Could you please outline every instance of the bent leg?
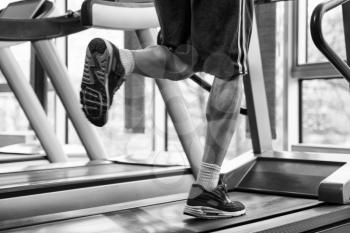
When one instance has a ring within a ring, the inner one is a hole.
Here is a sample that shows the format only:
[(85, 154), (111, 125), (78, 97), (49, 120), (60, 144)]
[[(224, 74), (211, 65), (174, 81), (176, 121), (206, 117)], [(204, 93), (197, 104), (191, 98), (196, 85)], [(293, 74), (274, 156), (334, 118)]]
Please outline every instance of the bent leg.
[(193, 74), (192, 68), (188, 64), (184, 63), (181, 59), (169, 51), (168, 47), (162, 46), (153, 46), (145, 49), (139, 50), (134, 50), (130, 52), (132, 52), (135, 64), (135, 67), (133, 71), (135, 73), (153, 78), (166, 79), (175, 80), (179, 80), (187, 78)]
[(214, 81), (207, 105), (207, 113), (206, 115), (208, 123), (207, 127), (207, 131), (203, 161), (204, 163), (215, 164), (221, 167), (222, 163), (224, 159), (234, 132), (235, 132), (238, 121), (238, 117), (240, 112), (240, 105), (243, 91), (242, 74), (229, 81), (222, 80), (217, 78)]
[(187, 78), (193, 74), (192, 67), (187, 63), (186, 63), (168, 49), (171, 48), (175, 50), (182, 45), (187, 44), (191, 31), (191, 4), (189, 0), (155, 0), (154, 2), (162, 33), (161, 39), (158, 42), (160, 46), (154, 46), (141, 50), (132, 51), (135, 62), (135, 68), (133, 72), (149, 77), (163, 79), (179, 80)]

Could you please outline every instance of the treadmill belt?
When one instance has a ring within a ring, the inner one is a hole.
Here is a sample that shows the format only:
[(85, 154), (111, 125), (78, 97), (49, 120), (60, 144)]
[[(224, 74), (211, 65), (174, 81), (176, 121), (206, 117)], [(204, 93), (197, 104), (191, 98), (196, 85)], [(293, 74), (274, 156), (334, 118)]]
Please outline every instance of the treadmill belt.
[(150, 167), (134, 165), (116, 164), (108, 164), (104, 165), (97, 165), (83, 166), (63, 168), (59, 168), (30, 171), (28, 172), (14, 173), (2, 174), (0, 177), (0, 187), (10, 186), (14, 186), (17, 184), (21, 185), (25, 183), (32, 184), (55, 180), (65, 180), (72, 179), (80, 177), (103, 176), (123, 173), (124, 172), (135, 172), (161, 170), (166, 170), (163, 168), (158, 169)]
[(49, 161), (47, 160), (28, 160), (30, 161), (25, 161), (8, 163), (4, 164), (0, 163), (0, 175), (12, 172), (17, 172), (24, 171), (35, 168), (36, 167), (49, 165)]
[(120, 233), (139, 233), (152, 232), (156, 233), (163, 232), (210, 232), (214, 230), (223, 229), (246, 224), (270, 218), (311, 208), (320, 205), (319, 201), (311, 199), (296, 198), (270, 195), (238, 192), (234, 192), (230, 193), (230, 198), (242, 201), (247, 207), (247, 214), (241, 217), (218, 220), (204, 220), (196, 219), (190, 216), (183, 215), (182, 212), (186, 201), (181, 201), (130, 209), (113, 212), (97, 215), (51, 223), (27, 227), (20, 229), (16, 229), (6, 232), (24, 232), (29, 233), (40, 232), (61, 233), (63, 232), (68, 233), (72, 232), (77, 233), (117, 232)]
[(184, 174), (184, 167), (172, 167), (168, 168), (162, 167), (155, 167), (135, 165), (119, 164), (101, 164), (99, 165), (79, 166), (75, 167), (59, 168), (39, 170), (1, 174), (0, 179), (0, 198), (7, 197), (8, 194), (16, 192), (21, 192), (24, 190), (39, 190), (39, 188), (43, 188), (63, 186), (74, 185), (87, 183), (105, 182), (109, 180), (122, 179), (126, 179), (130, 181), (135, 178), (159, 175), (164, 174), (176, 174), (174, 173)]
[(46, 160), (46, 156), (45, 155), (35, 154), (31, 155), (15, 154), (6, 154), (0, 153), (0, 165), (3, 164), (11, 163), (15, 162), (30, 161), (42, 160)]

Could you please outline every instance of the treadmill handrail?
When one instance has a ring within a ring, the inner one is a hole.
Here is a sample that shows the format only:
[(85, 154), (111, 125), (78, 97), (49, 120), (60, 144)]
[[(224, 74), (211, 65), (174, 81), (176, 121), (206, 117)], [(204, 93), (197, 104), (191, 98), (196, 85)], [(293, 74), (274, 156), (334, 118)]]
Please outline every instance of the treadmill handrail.
[(68, 12), (64, 15), (59, 16), (55, 17), (46, 18), (30, 19), (12, 19), (0, 18), (0, 41), (28, 41), (47, 40), (69, 35), (75, 33), (79, 32), (86, 29), (81, 25), (80, 16), (80, 12), (78, 11), (76, 12)]
[(312, 13), (310, 25), (312, 39), (317, 47), (329, 60), (350, 84), (350, 68), (348, 64), (342, 59), (340, 57), (330, 46), (325, 40), (322, 30), (322, 22), (324, 14), (328, 12), (328, 11), (337, 7), (344, 4), (350, 0), (330, 0), (332, 1), (325, 2), (318, 5), (317, 6)]

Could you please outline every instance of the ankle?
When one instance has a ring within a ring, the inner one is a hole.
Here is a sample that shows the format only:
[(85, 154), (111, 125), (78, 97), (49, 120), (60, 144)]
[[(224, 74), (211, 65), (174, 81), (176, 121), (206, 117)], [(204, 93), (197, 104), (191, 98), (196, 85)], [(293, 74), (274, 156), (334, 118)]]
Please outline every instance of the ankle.
[(213, 190), (217, 187), (219, 180), (221, 167), (215, 164), (206, 163), (202, 162), (197, 179), (195, 183), (200, 185), (208, 191), (212, 191)]
[(135, 67), (135, 60), (131, 50), (123, 49), (119, 49), (119, 54), (121, 62), (125, 70), (125, 75), (129, 75), (130, 74), (134, 71)]

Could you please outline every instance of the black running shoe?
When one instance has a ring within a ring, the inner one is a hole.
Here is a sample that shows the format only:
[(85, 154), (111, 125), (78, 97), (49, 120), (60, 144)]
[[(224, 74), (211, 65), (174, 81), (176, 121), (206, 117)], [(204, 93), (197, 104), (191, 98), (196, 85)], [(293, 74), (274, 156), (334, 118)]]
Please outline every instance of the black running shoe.
[(228, 196), (226, 186), (225, 184), (219, 184), (216, 189), (212, 191), (208, 191), (204, 189), (201, 185), (197, 184), (193, 184), (184, 210), (184, 214), (192, 216), (197, 218), (208, 219), (218, 219), (223, 218), (236, 217), (242, 215), (246, 213), (245, 206), (241, 203), (237, 201), (231, 201)]
[(111, 43), (105, 40), (98, 38), (94, 38), (89, 44), (86, 53), (85, 62), (80, 94), (80, 102), (82, 105), (82, 109), (90, 122), (95, 125), (101, 127), (108, 121), (108, 111), (112, 103), (114, 94), (120, 87), (125, 80), (125, 70), (121, 62), (118, 49)]

